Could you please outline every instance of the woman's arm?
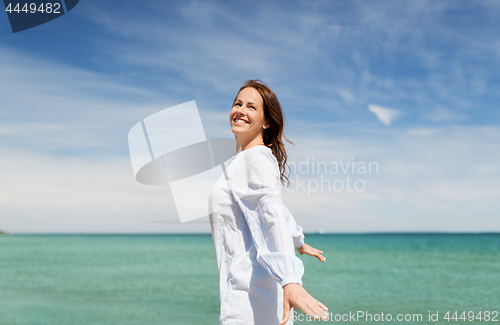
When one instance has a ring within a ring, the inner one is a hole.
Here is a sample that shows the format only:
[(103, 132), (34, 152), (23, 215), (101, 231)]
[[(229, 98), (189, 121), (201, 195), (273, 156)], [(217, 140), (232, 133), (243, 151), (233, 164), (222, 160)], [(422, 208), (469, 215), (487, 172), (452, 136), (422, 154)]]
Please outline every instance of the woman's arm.
[(261, 147), (241, 152), (238, 161), (234, 161), (235, 165), (228, 173), (229, 184), (233, 198), (237, 203), (249, 228), (257, 253), (257, 260), (271, 275), (277, 281), (283, 286), (289, 283), (303, 284), (301, 280), (304, 270), (302, 261), (294, 254), (294, 245), (286, 215), (286, 211), (282, 201), (279, 179), (279, 169), (272, 153), (265, 147)]
[[(236, 168), (229, 174), (229, 181), (233, 198), (238, 204), (244, 215), (257, 251), (257, 260), (284, 288), (293, 285), (285, 290), (291, 294), (285, 297), (284, 302), (291, 306), (295, 306), (307, 313), (311, 310), (315, 311), (325, 306), (307, 294), (301, 285), (304, 269), (302, 261), (295, 255), (294, 244), (286, 216), (286, 209), (282, 202), (279, 170), (275, 157), (264, 149), (256, 148), (244, 153)], [(313, 306), (313, 309), (306, 309)]]
[(304, 236), (303, 232), (302, 227), (297, 224), (293, 216), (286, 206), (283, 206), (285, 213), (286, 219), (289, 226), (290, 230), (295, 246), (301, 255), (306, 254), (318, 258), (321, 262), (325, 262), (326, 258), (322, 254), (324, 252), (312, 247), (304, 242)]
[(285, 205), (283, 205), (283, 208), (285, 212), (285, 217), (289, 226), (290, 231), (293, 239), (294, 245), (297, 249), (304, 245), (305, 236), (304, 236), (302, 227), (296, 223), (295, 219), (291, 213)]

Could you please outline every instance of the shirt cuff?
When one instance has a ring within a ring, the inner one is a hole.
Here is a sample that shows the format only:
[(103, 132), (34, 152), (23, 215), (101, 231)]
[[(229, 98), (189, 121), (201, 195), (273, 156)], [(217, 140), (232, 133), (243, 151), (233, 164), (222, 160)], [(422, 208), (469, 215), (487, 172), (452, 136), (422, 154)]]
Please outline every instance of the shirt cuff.
[(302, 282), (300, 278), (294, 277), (290, 277), (282, 280), (281, 283), (282, 288), (286, 285), (292, 283), (297, 283), (301, 285), (302, 287)]
[(303, 246), (305, 242), (305, 236), (303, 235), (299, 238), (294, 238), (294, 246), (297, 248), (299, 248)]

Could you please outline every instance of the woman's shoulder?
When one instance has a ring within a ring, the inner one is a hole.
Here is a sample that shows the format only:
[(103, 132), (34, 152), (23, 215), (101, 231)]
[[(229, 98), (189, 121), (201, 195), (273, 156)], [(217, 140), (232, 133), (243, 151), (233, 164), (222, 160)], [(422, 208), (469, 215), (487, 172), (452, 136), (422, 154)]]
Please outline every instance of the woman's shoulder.
[(273, 174), (279, 173), (279, 169), (277, 161), (273, 154), (271, 149), (263, 145), (259, 145), (254, 147), (247, 149), (242, 152), (244, 156), (242, 160), (243, 160), (246, 167), (259, 172), (263, 172), (263, 174)]
[(264, 153), (268, 154), (272, 154), (272, 149), (264, 145), (257, 145), (243, 151), (240, 153), (251, 154), (257, 153), (256, 154), (260, 153), (260, 154)]
[(273, 154), (271, 149), (269, 147), (262, 145), (258, 145), (253, 147), (252, 147), (241, 152), (245, 157), (245, 159), (251, 158), (252, 159), (260, 159), (267, 160), (276, 161), (276, 159)]

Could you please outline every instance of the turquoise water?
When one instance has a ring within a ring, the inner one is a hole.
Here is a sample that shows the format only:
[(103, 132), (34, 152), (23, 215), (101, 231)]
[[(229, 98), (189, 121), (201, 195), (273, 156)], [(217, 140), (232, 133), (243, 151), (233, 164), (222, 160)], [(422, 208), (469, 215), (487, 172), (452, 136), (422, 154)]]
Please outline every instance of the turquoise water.
[[(219, 299), (218, 294), (218, 277), (211, 235), (109, 235), (82, 235), (32, 236), (11, 235), (0, 237), (0, 325), (72, 324), (218, 324)], [(472, 311), (476, 317), (479, 311), (500, 311), (500, 234), (460, 235), (436, 234), (375, 234), (371, 235), (306, 235), (306, 242), (324, 251), (328, 262), (322, 263), (311, 257), (299, 255), (305, 266), (304, 286), (313, 296), (327, 305), (333, 314), (332, 320), (325, 323), (460, 324), (483, 323), (500, 324), (500, 316), (495, 321), (459, 320), (462, 311)], [(348, 321), (335, 321), (335, 315), (355, 314), (359, 311), (377, 315), (420, 314), (423, 320), (400, 321), (368, 321), (363, 317)], [(447, 311), (458, 312), (458, 321), (442, 319)], [(428, 321), (429, 310), (432, 314), (439, 312), (437, 321)], [(296, 324), (314, 324), (319, 322), (297, 320)]]

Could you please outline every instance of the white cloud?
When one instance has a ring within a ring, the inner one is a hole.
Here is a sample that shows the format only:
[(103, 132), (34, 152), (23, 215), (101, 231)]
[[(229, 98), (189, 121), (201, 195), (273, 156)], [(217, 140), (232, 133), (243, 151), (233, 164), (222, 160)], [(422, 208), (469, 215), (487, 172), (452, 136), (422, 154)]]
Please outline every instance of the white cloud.
[(375, 114), (378, 119), (383, 123), (387, 125), (391, 125), (392, 121), (399, 117), (402, 113), (401, 111), (390, 108), (386, 108), (379, 106), (371, 104), (369, 104), (368, 107), (369, 111), (370, 111)]
[(423, 117), (429, 120), (434, 121), (456, 121), (463, 120), (467, 118), (467, 115), (463, 113), (454, 111), (451, 110), (441, 106), (436, 106), (432, 111), (428, 113), (423, 115)]
[(136, 123), (141, 119), (163, 109), (180, 103), (173, 98), (145, 89), (125, 84), (116, 78), (59, 63), (41, 60), (20, 51), (0, 47), (0, 69), (6, 77), (0, 79), (0, 96), (2, 103), (0, 110), (0, 134), (2, 138), (1, 144), (21, 148), (28, 148), (35, 151), (46, 151), (69, 152), (76, 155), (91, 154), (114, 154), (128, 150), (127, 146), (122, 137)]
[(345, 102), (350, 103), (351, 103), (356, 101), (356, 97), (349, 91), (345, 89), (337, 89), (337, 91), (339, 94), (339, 95)]

